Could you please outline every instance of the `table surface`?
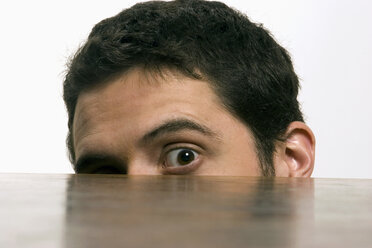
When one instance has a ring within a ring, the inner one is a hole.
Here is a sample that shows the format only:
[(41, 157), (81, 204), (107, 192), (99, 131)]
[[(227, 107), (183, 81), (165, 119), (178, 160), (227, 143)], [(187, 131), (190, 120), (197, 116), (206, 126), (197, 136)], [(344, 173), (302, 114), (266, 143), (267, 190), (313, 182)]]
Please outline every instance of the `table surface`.
[(152, 176), (92, 175), (21, 174), (0, 174), (0, 247), (149, 247), (214, 247), (372, 247), (372, 180), (364, 179), (311, 179), (289, 178), (233, 177)]

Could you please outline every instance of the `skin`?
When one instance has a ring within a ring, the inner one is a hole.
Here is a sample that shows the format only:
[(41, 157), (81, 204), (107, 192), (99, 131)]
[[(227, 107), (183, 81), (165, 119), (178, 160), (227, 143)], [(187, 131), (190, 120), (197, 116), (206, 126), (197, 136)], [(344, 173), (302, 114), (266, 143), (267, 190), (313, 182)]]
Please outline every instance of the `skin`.
[[(131, 175), (190, 174), (197, 175), (256, 176), (261, 175), (258, 158), (253, 136), (251, 130), (224, 108), (217, 96), (207, 82), (189, 78), (168, 70), (163, 72), (162, 76), (156, 73), (146, 72), (140, 68), (134, 68), (122, 76), (112, 81), (91, 89), (80, 94), (76, 108), (73, 126), (73, 136), (76, 159), (75, 169), (77, 173), (125, 173)], [(293, 156), (294, 152), (288, 152), (287, 143), (277, 144), (278, 151), (274, 159), (279, 176), (310, 176), (313, 169), (307, 170), (307, 174), (301, 173), (294, 175), (292, 168), (298, 171), (303, 167)], [(293, 130), (304, 130), (300, 122)], [(292, 135), (289, 129), (289, 137), (297, 137), (296, 134)], [(296, 138), (293, 144), (300, 144)]]

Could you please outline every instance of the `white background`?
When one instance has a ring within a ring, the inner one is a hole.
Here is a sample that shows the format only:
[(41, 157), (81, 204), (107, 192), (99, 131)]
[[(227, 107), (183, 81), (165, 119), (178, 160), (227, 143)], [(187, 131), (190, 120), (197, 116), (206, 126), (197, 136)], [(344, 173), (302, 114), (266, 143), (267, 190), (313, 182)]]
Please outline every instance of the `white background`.
[[(249, 16), (251, 20), (262, 23), (270, 30), (278, 41), (291, 53), (297, 74), (301, 77), (302, 90), (299, 98), (308, 123), (317, 137), (317, 150), (314, 177), (341, 177), (372, 178), (372, 164), (369, 156), (372, 152), (372, 80), (372, 2), (367, 0), (342, 1), (332, 0), (317, 1), (281, 0), (229, 1), (225, 0), (226, 4), (240, 10)], [(67, 59), (84, 41), (94, 24), (117, 13), (124, 8), (131, 6), (135, 1), (42, 1), (3, 1), (0, 5), (0, 107), (1, 115), (0, 156), (0, 172), (73, 173), (66, 154), (65, 139), (67, 131), (67, 116), (62, 98), (62, 82)]]

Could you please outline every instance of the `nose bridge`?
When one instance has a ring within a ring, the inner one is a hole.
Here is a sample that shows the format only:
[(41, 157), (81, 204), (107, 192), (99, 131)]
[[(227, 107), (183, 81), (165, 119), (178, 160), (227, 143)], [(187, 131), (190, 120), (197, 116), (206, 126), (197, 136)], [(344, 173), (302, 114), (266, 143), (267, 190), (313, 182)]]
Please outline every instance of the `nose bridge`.
[(127, 174), (130, 175), (159, 175), (161, 174), (158, 168), (155, 164), (152, 164), (141, 159), (135, 159), (131, 161), (128, 164)]

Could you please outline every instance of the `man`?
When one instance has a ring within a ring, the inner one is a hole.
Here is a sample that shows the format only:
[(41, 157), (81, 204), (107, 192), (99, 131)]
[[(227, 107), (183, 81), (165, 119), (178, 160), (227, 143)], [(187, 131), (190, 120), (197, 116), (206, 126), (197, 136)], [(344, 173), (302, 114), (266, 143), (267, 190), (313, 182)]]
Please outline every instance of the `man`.
[(284, 48), (277, 44), (264, 28), (249, 21), (247, 17), (221, 3), (196, 0), (178, 0), (169, 2), (154, 1), (137, 4), (113, 17), (103, 20), (94, 27), (85, 43), (77, 52), (70, 62), (64, 83), (64, 98), (69, 116), (69, 133), (67, 141), (71, 161), (77, 173), (172, 174), (250, 176), (278, 176), (311, 177), (314, 164), (315, 138), (309, 127), (304, 123), (297, 99), (299, 84), (289, 56)]

